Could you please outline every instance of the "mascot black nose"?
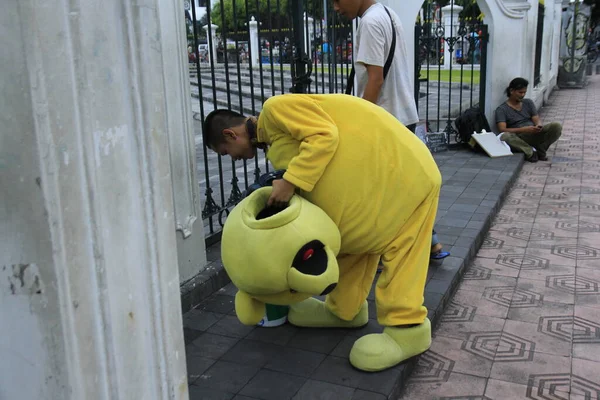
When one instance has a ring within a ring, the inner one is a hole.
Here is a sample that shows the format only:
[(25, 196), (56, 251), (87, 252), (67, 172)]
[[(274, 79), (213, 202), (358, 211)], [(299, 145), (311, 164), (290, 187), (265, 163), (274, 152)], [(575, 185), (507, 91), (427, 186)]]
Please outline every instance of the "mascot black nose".
[(330, 293), (334, 290), (337, 285), (338, 284), (334, 283), (330, 285), (321, 293), (322, 296)]

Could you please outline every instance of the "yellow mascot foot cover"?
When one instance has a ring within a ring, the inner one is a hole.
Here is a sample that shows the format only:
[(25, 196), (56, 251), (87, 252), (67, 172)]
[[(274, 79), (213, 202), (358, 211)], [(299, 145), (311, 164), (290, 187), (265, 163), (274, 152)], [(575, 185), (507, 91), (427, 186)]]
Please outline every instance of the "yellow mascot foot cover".
[(329, 310), (324, 302), (314, 298), (310, 298), (299, 303), (291, 305), (287, 320), (293, 325), (301, 327), (322, 328), (358, 328), (368, 324), (368, 303), (365, 301), (358, 315), (352, 321), (346, 321), (341, 319), (335, 315)]
[(424, 352), (429, 349), (431, 342), (431, 325), (428, 318), (423, 323), (417, 326), (409, 328), (404, 328), (386, 327), (382, 334), (370, 334), (362, 337), (355, 342), (349, 356), (351, 364), (356, 368), (365, 371), (381, 371), (392, 367), (408, 359)]

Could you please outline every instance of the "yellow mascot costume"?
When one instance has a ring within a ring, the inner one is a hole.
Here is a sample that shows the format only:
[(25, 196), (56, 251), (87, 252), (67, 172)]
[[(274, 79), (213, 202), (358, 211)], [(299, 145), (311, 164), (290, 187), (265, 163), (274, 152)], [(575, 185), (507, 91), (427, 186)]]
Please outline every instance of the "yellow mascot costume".
[[(264, 303), (291, 305), (288, 319), (291, 324), (303, 327), (360, 327), (368, 322), (367, 298), (380, 260), (385, 265), (376, 285), (377, 319), (384, 328), (383, 333), (366, 335), (355, 342), (349, 357), (353, 366), (364, 371), (379, 371), (393, 366), (428, 349), (431, 343), (431, 328), (423, 302), (433, 228), (441, 183), (441, 175), (428, 149), (419, 139), (382, 108), (358, 98), (344, 95), (305, 95), (292, 94), (271, 97), (264, 105), (258, 120), (257, 141), (269, 145), (268, 158), (276, 169), (286, 170), (283, 178), (299, 189), (287, 208), (273, 215), (264, 210), (271, 188), (263, 188), (247, 197), (233, 210), (224, 227), (222, 241), (222, 255), (225, 268), (239, 291), (236, 297), (236, 312), (241, 323), (257, 324), (265, 314)], [(311, 296), (327, 294), (325, 303)]]

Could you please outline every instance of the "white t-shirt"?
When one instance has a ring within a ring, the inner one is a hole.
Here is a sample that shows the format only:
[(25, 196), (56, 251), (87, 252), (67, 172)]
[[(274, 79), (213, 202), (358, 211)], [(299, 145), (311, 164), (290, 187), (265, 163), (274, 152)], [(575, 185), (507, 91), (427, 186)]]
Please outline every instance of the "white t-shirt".
[[(367, 71), (365, 64), (384, 67), (389, 54), (392, 41), (392, 31), (390, 19), (383, 5), (378, 3), (368, 8), (361, 18), (356, 34), (355, 57), (356, 92), (359, 97), (363, 97), (368, 78)], [(396, 46), (393, 61), (381, 89), (377, 103), (393, 115), (406, 126), (419, 122), (412, 86), (409, 75), (409, 64), (403, 29), (398, 17), (392, 10), (388, 8), (395, 22), (396, 38)]]

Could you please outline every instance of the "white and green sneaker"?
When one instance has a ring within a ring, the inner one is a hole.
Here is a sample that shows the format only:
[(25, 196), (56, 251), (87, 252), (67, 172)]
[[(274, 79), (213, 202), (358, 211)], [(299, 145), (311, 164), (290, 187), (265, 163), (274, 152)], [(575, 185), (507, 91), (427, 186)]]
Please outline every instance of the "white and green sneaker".
[(289, 310), (289, 306), (285, 306), (266, 304), (266, 314), (256, 326), (263, 327), (275, 327), (280, 326), (286, 323)]

